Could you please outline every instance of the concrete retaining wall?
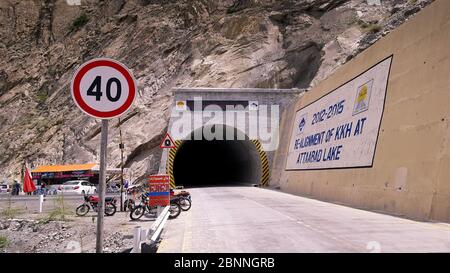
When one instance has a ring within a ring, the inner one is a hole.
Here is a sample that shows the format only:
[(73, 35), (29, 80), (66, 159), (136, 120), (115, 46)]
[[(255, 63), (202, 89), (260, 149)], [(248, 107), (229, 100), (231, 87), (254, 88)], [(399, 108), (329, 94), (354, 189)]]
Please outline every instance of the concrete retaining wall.
[[(271, 186), (279, 186), (283, 191), (347, 205), (423, 220), (434, 220), (450, 222), (450, 0), (437, 0), (414, 17), (339, 69), (336, 73), (311, 90), (286, 109), (282, 117), (280, 146), (275, 155), (272, 171)], [(372, 167), (319, 170), (304, 170), (286, 171), (286, 162), (296, 112), (360, 74), (390, 55), (393, 55), (386, 96), (384, 111), (378, 136), (373, 164)]]

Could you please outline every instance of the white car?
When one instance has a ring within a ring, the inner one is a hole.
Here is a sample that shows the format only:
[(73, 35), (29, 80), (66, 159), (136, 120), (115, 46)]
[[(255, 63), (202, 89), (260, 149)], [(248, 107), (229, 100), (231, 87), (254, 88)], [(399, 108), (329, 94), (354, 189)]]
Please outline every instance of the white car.
[(93, 194), (97, 192), (97, 188), (94, 185), (87, 181), (83, 180), (73, 180), (63, 183), (59, 188), (58, 193), (71, 194)]
[(0, 184), (0, 193), (9, 193), (11, 190), (9, 185), (5, 184)]

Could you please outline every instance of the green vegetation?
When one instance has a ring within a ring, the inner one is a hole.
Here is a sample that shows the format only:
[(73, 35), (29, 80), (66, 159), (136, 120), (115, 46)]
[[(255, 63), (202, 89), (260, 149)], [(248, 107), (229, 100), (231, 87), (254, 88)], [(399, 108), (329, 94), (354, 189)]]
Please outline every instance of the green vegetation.
[(11, 196), (9, 196), (8, 202), (8, 206), (4, 208), (0, 211), (0, 216), (5, 219), (11, 219), (16, 218), (17, 215), (21, 213), (21, 210), (19, 209), (13, 208), (12, 205), (11, 200)]
[(49, 219), (52, 220), (56, 220), (67, 221), (70, 220), (66, 218), (66, 216), (71, 214), (70, 212), (66, 210), (65, 206), (64, 195), (61, 195), (56, 198), (53, 211), (49, 214)]
[(71, 31), (74, 31), (79, 29), (85, 25), (89, 20), (88, 16), (86, 14), (82, 14), (74, 20), (71, 26)]
[(6, 248), (8, 245), (8, 238), (6, 236), (0, 235), (0, 249)]
[(382, 26), (378, 24), (372, 23), (367, 23), (360, 19), (356, 19), (355, 22), (361, 29), (363, 32), (368, 33), (376, 33), (382, 30)]
[(376, 24), (370, 24), (365, 28), (362, 30), (369, 33), (376, 33), (382, 30), (382, 27), (380, 25)]
[(40, 223), (47, 223), (51, 221), (69, 221), (71, 220), (66, 217), (71, 214), (65, 207), (64, 196), (62, 195), (56, 198), (54, 202), (54, 207), (52, 211), (45, 217), (39, 220)]
[(46, 101), (48, 97), (48, 95), (46, 91), (38, 91), (37, 95), (36, 96), (37, 101), (38, 103), (42, 103)]
[(0, 213), (1, 217), (7, 219), (12, 219), (17, 218), (15, 217), (21, 213), (22, 212), (18, 209), (12, 208), (10, 207), (9, 207), (2, 209), (2, 211)]
[(230, 7), (228, 7), (226, 11), (226, 14), (231, 14), (236, 12), (239, 11), (239, 10), (232, 6)]

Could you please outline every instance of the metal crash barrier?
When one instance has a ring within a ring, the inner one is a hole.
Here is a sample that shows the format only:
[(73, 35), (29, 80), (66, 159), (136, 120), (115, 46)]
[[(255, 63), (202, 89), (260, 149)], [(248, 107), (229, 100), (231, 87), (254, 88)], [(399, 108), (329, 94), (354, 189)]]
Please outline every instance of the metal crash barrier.
[(149, 241), (152, 242), (156, 242), (159, 237), (170, 214), (169, 210), (170, 206), (165, 206), (153, 224), (149, 229), (143, 229), (139, 226), (140, 227), (135, 227), (133, 237), (133, 248), (130, 253), (141, 253), (141, 249), (142, 243)]

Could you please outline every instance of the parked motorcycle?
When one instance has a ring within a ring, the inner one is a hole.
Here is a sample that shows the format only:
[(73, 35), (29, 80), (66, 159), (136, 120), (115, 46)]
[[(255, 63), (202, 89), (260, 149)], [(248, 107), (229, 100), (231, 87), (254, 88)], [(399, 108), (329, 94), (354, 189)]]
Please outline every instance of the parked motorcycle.
[(190, 193), (186, 191), (182, 191), (178, 193), (175, 193), (171, 188), (170, 195), (171, 193), (171, 198), (177, 198), (176, 200), (179, 204), (181, 208), (183, 211), (187, 211), (191, 208), (191, 204), (192, 202)]
[(180, 206), (181, 210), (186, 211), (188, 211), (191, 207), (191, 202), (189, 198), (181, 196), (174, 196), (176, 197), (171, 197), (171, 200), (174, 202), (178, 203)]
[(135, 200), (130, 198), (127, 198), (124, 202), (124, 206), (126, 210), (127, 208), (130, 212), (136, 205)]
[(136, 205), (135, 196), (144, 194), (145, 192), (144, 188), (141, 186), (134, 186), (134, 187), (127, 189), (127, 195), (125, 202), (124, 200), (124, 204), (125, 208), (131, 211)]
[[(79, 216), (83, 216), (87, 214), (91, 208), (97, 213), (98, 209), (99, 197), (94, 195), (85, 195), (84, 198), (84, 203), (76, 208), (76, 214)], [(106, 197), (105, 200), (105, 215), (110, 216), (114, 215), (116, 211), (116, 203), (117, 201), (115, 197)]]
[[(149, 206), (149, 197), (144, 194), (141, 196), (141, 200), (140, 204), (134, 206), (134, 208), (130, 209), (130, 216), (131, 220), (137, 220), (141, 218), (146, 212), (150, 214), (156, 214), (156, 211), (157, 207), (155, 206)], [(177, 217), (181, 212), (181, 207), (177, 199), (175, 199), (171, 198), (170, 203), (169, 214), (170, 212), (169, 219), (173, 219)]]

